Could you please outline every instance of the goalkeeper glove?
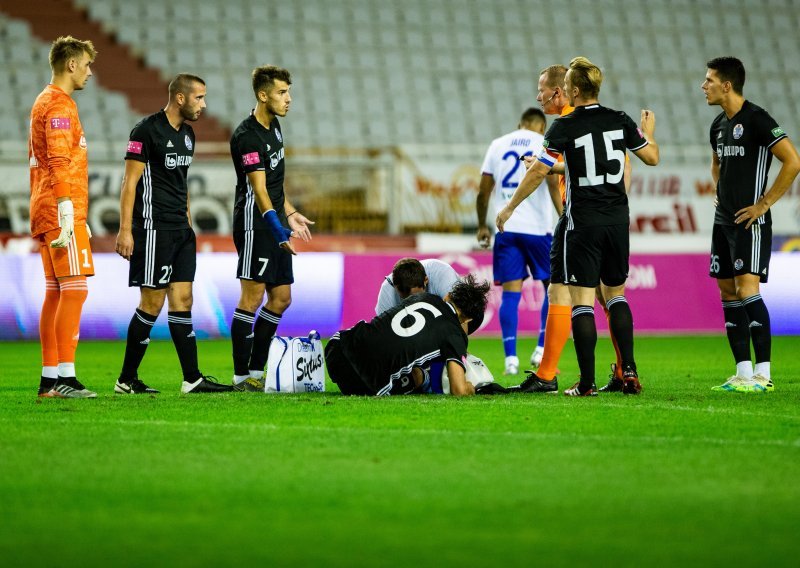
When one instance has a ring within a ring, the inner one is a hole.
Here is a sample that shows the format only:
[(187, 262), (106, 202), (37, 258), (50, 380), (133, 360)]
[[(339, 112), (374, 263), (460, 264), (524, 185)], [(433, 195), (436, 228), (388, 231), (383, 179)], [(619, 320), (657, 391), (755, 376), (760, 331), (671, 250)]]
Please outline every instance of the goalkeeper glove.
[(283, 227), (280, 222), (277, 214), (274, 209), (271, 209), (263, 214), (263, 218), (270, 230), (277, 243), (281, 245), (289, 241), (289, 239), (292, 235), (292, 231)]
[(506, 394), (510, 391), (503, 386), (493, 382), (483, 382), (475, 386), (475, 394), (482, 395), (489, 395)]
[(59, 237), (50, 243), (53, 248), (64, 248), (68, 246), (72, 238), (74, 230), (74, 214), (73, 203), (69, 198), (58, 203), (59, 225), (61, 229)]

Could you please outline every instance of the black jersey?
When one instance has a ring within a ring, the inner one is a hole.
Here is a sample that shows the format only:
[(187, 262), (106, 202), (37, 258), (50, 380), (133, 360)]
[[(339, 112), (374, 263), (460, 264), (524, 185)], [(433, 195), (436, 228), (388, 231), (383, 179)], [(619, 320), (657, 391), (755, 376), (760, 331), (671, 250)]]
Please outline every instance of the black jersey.
[[(746, 100), (739, 112), (729, 119), (723, 111), (713, 121), (710, 130), (710, 143), (720, 162), (720, 173), (717, 188), (718, 205), (715, 214), (715, 224), (734, 225), (736, 212), (757, 202), (765, 192), (768, 173), (772, 159), (770, 148), (787, 136), (773, 118), (763, 109)], [(760, 224), (771, 224), (771, 214), (769, 210), (764, 216), (758, 218), (756, 222)]]
[(174, 129), (168, 120), (165, 112), (162, 110), (141, 120), (131, 131), (125, 159), (135, 160), (145, 163), (143, 175), (137, 184), (132, 223), (133, 227), (143, 229), (183, 229), (189, 227), (187, 212), (188, 189), (187, 184), (188, 169), (192, 161), (195, 143), (195, 135), (191, 126), (184, 122), (178, 130)]
[(274, 117), (268, 130), (259, 123), (252, 113), (248, 118), (241, 122), (232, 135), (230, 142), (230, 150), (237, 177), (237, 181), (233, 220), (233, 231), (252, 230), (268, 230), (268, 226), (261, 219), (261, 213), (258, 209), (253, 190), (247, 178), (247, 173), (260, 170), (266, 172), (266, 185), (269, 198), (282, 224), (288, 226), (285, 213), (284, 174), (285, 169), (283, 137), (278, 119)]
[(577, 107), (572, 113), (556, 119), (545, 134), (544, 148), (538, 159), (551, 166), (563, 153), (565, 166), (566, 194), (565, 214), (568, 230), (578, 226), (593, 226), (623, 224), (629, 224), (628, 201), (624, 185), (624, 170), (627, 148), (633, 151), (643, 148), (648, 142), (632, 120), (626, 113), (607, 108), (597, 104)]
[(454, 308), (438, 296), (428, 293), (420, 293), (408, 297), (400, 304), (377, 316), (369, 322), (361, 321), (353, 327), (340, 333), (341, 346), (344, 353), (363, 381), (380, 395), (382, 390), (391, 386), (391, 381), (409, 373), (414, 366), (421, 366), (433, 360), (446, 361), (453, 360), (462, 365), (467, 352), (467, 339)]

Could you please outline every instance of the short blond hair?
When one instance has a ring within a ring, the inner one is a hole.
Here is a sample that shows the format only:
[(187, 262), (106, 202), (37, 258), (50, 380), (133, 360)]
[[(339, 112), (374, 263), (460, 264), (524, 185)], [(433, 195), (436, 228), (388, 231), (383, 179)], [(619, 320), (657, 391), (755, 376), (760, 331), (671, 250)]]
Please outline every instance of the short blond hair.
[(91, 40), (79, 40), (71, 36), (61, 36), (52, 43), (49, 55), (49, 63), (51, 68), (54, 73), (60, 73), (66, 70), (66, 66), (70, 59), (78, 58), (84, 53), (88, 54), (91, 63), (95, 60), (97, 53)]
[(557, 87), (563, 89), (565, 76), (567, 71), (566, 67), (560, 64), (554, 64), (556, 65), (551, 65), (541, 70), (538, 76), (545, 75), (545, 85), (553, 89)]
[(576, 87), (580, 90), (582, 97), (588, 99), (597, 98), (603, 79), (603, 74), (599, 67), (594, 64), (585, 57), (580, 56), (572, 59), (570, 62), (569, 68), (572, 72), (570, 76), (572, 86)]

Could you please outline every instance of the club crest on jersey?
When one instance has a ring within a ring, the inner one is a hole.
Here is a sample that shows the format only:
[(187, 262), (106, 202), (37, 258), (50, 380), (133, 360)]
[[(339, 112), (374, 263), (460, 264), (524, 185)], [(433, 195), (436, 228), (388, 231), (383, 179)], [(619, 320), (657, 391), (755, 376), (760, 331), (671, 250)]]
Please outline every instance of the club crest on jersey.
[(743, 134), (743, 129), (744, 131), (742, 124), (739, 123), (734, 126), (733, 131), (733, 136), (736, 140), (740, 139)]
[(275, 135), (279, 142), (282, 142), (282, 136), (280, 130), (276, 128), (275, 131)]
[(186, 135), (185, 136), (185, 145), (187, 149), (191, 151), (193, 149), (193, 145), (191, 140), (188, 134)]
[(735, 270), (741, 270), (743, 267), (743, 260), (741, 259), (736, 259), (734, 263), (734, 266)]

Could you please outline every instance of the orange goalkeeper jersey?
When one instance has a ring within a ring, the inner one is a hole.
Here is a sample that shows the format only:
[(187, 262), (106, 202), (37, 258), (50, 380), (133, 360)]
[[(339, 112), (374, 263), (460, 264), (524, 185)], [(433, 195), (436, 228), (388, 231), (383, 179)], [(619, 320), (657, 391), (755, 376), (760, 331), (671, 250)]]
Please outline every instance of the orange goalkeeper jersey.
[(34, 237), (58, 227), (57, 197), (69, 196), (73, 203), (76, 224), (85, 224), (88, 205), (88, 175), (87, 146), (75, 101), (63, 90), (51, 84), (47, 86), (37, 98), (31, 112), (29, 147), (30, 182), (31, 191), (30, 212), (31, 232)]

